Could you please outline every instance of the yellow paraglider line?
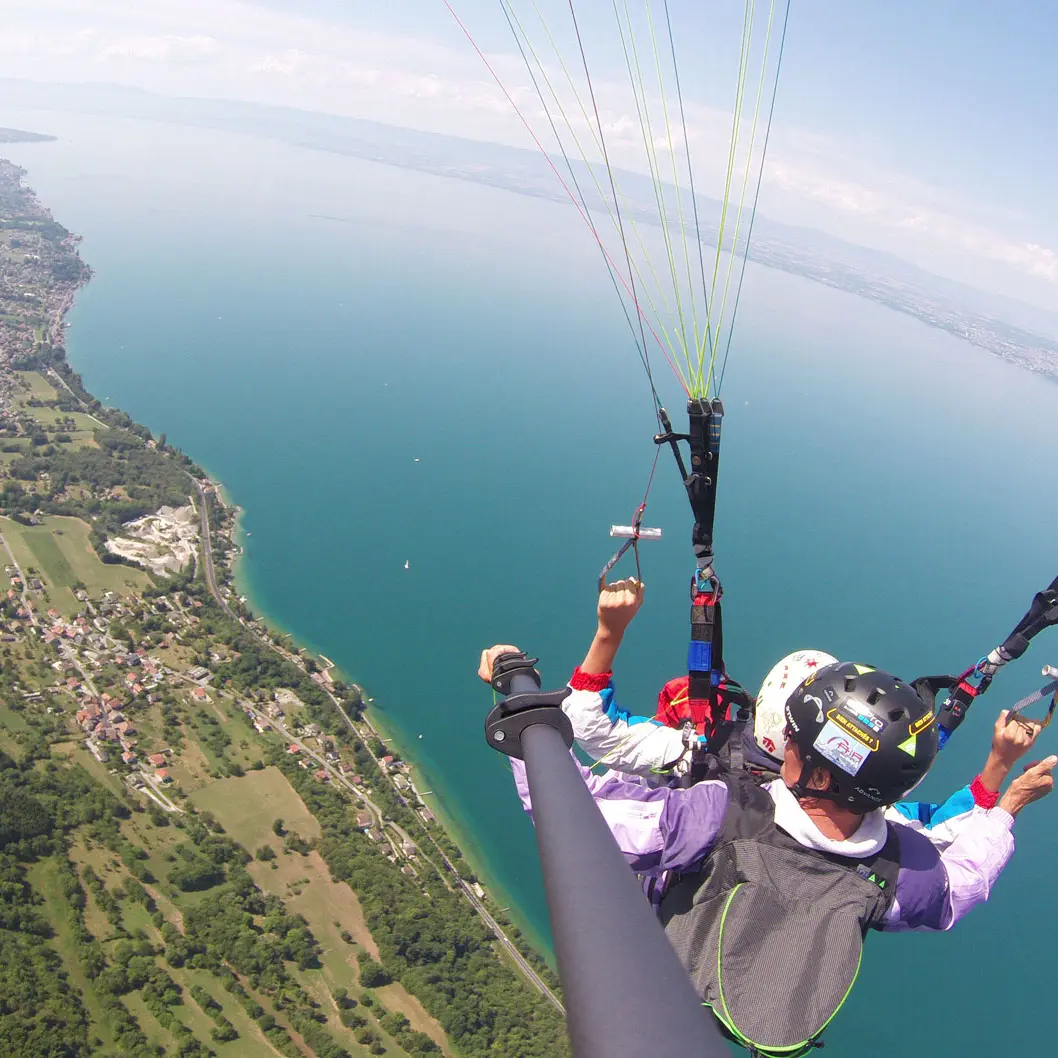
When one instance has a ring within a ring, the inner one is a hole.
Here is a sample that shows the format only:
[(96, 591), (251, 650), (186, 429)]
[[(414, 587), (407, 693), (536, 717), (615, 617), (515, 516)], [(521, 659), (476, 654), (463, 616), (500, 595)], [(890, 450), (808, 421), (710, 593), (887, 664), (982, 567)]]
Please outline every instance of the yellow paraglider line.
[[(761, 103), (763, 99), (769, 47), (775, 12), (775, 0), (771, 0), (765, 42), (761, 76), (758, 87), (750, 138), (750, 144), (732, 239), (732, 249), (729, 255), (723, 295), (716, 327), (716, 334), (720, 335), (736, 258), (739, 233), (741, 228), (746, 196), (751, 172), (750, 167), (753, 155), (753, 149), (756, 141)], [(714, 350), (710, 365), (709, 383), (711, 384), (715, 367), (716, 350)], [(749, 249), (748, 242), (742, 258), (744, 262)]]
[[(574, 0), (566, 0), (590, 105), (586, 103), (536, 0), (532, 0), (534, 11), (607, 173), (609, 192), (605, 189), (542, 58), (514, 10), (514, 0), (499, 0), (575, 189), (573, 193), (515, 101), (454, 10), (451, 0), (442, 0), (556, 175), (598, 243), (631, 330), (636, 332), (624, 295), (631, 299), (638, 323), (637, 348), (647, 373), (656, 405), (660, 406), (650, 366), (647, 328), (690, 397), (703, 398), (719, 393), (728, 360), (745, 275), (774, 113), (790, 8), (787, 0), (760, 160), (754, 166), (778, 0), (770, 0), (752, 118), (748, 123), (748, 145), (743, 149), (743, 123), (754, 52), (757, 0), (745, 0), (734, 102), (711, 276), (703, 253), (701, 221), (684, 97), (668, 0), (663, 0), (668, 55), (664, 57), (652, 0), (644, 0), (644, 33), (649, 33), (659, 100), (652, 104), (629, 0), (611, 0), (619, 39), (630, 84), (657, 215), (650, 222), (660, 225), (672, 291), (661, 279), (636, 218), (644, 219), (644, 208), (626, 197), (619, 184)], [(620, 242), (627, 270), (618, 267), (604, 243), (565, 147), (564, 136), (571, 138)], [(676, 157), (674, 114), (666, 93), (669, 82), (675, 85), (684, 159)], [(747, 206), (750, 198), (748, 227), (732, 307), (728, 310)], [(701, 287), (696, 296), (697, 282), (688, 239), (696, 240)], [(655, 134), (652, 106), (659, 104), (665, 142)], [(694, 228), (690, 228), (684, 192), (689, 185)], [(683, 261), (674, 245), (676, 223), (683, 242)], [(726, 268), (721, 263), (728, 234), (732, 241)], [(552, 109), (553, 105), (567, 132), (561, 133)], [(671, 189), (661, 172), (671, 166)], [(670, 150), (667, 164), (658, 155), (662, 148)], [(674, 191), (677, 201), (670, 217), (669, 200)], [(753, 196), (747, 195), (752, 177), (757, 177)], [(698, 296), (703, 300), (704, 323), (699, 313)], [(686, 184), (680, 169), (687, 164)], [(723, 345), (723, 361), (716, 364)]]
[[(735, 105), (732, 120), (732, 128), (716, 251), (713, 264), (711, 309), (714, 305), (728, 211), (730, 207), (730, 194), (738, 143), (745, 84), (748, 73), (748, 61), (752, 36), (752, 15), (755, 8), (755, 0), (746, 0), (742, 42), (737, 79)], [(705, 362), (700, 362), (699, 374), (692, 387), (692, 393), (697, 396), (708, 396), (709, 381), (702, 385), (702, 373)], [(711, 339), (709, 382), (712, 377), (717, 344)], [(711, 333), (712, 314), (710, 310), (706, 323), (707, 332)]]

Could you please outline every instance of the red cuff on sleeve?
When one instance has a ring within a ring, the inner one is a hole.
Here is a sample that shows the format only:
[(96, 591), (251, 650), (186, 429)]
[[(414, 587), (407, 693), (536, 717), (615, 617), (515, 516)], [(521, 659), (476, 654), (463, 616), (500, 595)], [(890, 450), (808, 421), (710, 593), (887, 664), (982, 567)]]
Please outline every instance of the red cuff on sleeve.
[(986, 789), (983, 785), (979, 774), (974, 780), (970, 787), (970, 790), (976, 805), (986, 809), (990, 809), (996, 806), (999, 796), (998, 792), (993, 792)]
[(610, 684), (612, 677), (612, 672), (597, 674), (590, 674), (582, 672), (581, 668), (577, 666), (570, 681), (570, 687), (574, 690), (582, 691), (601, 692)]

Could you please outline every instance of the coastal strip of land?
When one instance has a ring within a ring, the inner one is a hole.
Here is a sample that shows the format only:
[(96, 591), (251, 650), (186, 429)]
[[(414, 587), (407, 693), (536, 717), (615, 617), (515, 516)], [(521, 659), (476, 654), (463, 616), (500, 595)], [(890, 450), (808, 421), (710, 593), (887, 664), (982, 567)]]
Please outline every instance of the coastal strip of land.
[(285, 1056), (444, 1055), (549, 1057), (569, 1054), (555, 976), (479, 883), (460, 850), (424, 802), (411, 767), (385, 744), (365, 713), (368, 697), (324, 659), (288, 645), (249, 610), (235, 589), (237, 514), (216, 483), (185, 454), (89, 393), (65, 356), (65, 314), (91, 273), (78, 254), (78, 242), (29, 191), (19, 168), (0, 160), (0, 554), (8, 586), (0, 588), (0, 878), (0, 1040), (26, 1058), (52, 1053), (57, 1040), (69, 1055)]

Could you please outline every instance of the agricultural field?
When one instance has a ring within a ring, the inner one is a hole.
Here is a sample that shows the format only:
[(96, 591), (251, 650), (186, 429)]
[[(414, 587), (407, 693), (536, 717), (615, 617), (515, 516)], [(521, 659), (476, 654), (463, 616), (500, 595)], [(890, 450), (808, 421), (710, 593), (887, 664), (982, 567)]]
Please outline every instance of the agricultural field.
[(39, 576), (44, 585), (47, 606), (53, 607), (65, 616), (72, 616), (83, 607), (72, 591), (75, 585), (83, 585), (90, 594), (97, 596), (106, 591), (121, 595), (140, 591), (152, 582), (146, 573), (121, 564), (104, 564), (93, 549), (89, 538), (90, 526), (79, 519), (59, 516), (47, 516), (40, 525), (28, 526), (0, 516), (0, 529), (17, 562), (27, 577)]
[(18, 371), (13, 373), (26, 388), (23, 399), (35, 399), (46, 403), (56, 401), (59, 395), (54, 386), (41, 374), (35, 371)]
[(48, 435), (48, 440), (54, 442), (61, 435), (67, 435), (72, 447), (98, 447), (94, 437), (94, 431), (108, 428), (105, 423), (89, 414), (79, 411), (64, 411), (58, 406), (61, 397), (69, 397), (66, 393), (61, 393), (41, 373), (33, 371), (14, 372), (25, 388), (15, 395), (15, 405), (35, 420)]
[(228, 834), (251, 852), (276, 837), (272, 829), (273, 820), (281, 818), (286, 827), (308, 840), (319, 836), (321, 828), (279, 769), (268, 767), (237, 778), (230, 778), (216, 781), (193, 794), (192, 800), (198, 809), (210, 811), (220, 820)]

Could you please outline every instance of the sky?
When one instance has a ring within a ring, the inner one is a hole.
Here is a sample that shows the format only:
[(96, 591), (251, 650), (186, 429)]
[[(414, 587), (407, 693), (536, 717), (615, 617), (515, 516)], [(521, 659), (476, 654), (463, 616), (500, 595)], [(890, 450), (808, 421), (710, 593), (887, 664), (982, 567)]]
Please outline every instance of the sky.
[[(890, 0), (849, 4), (843, 0), (794, 0), (760, 203), (761, 213), (779, 221), (811, 227), (898, 256), (944, 276), (1058, 312), (1058, 199), (1054, 177), (1058, 154), (1053, 102), (1058, 96), (1058, 24), (1046, 0)], [(16, 0), (7, 0), (0, 30), (0, 67), (6, 76), (48, 81), (120, 83), (168, 94), (235, 98), (353, 116), (520, 146), (534, 142), (442, 0)], [(671, 110), (671, 134), (665, 135), (642, 0), (630, 0), (654, 121), (649, 138), (663, 174), (689, 150), (701, 191), (723, 192), (744, 10), (741, 0), (668, 0), (686, 115), (687, 138)], [(575, 0), (579, 28), (587, 50), (607, 149), (620, 165), (646, 171), (647, 159), (611, 0)], [(557, 90), (547, 110), (594, 158), (590, 112), (580, 113), (558, 62), (564, 60), (588, 107), (567, 0), (508, 0)], [(499, 0), (449, 0), (533, 129), (549, 147), (545, 109), (534, 94)], [(762, 46), (770, 7), (758, 0), (754, 12), (749, 100), (742, 113), (741, 146), (749, 144), (757, 79), (775, 62), (784, 8), (777, 8), (765, 67)], [(667, 47), (664, 0), (651, 0), (661, 51)], [(765, 90), (755, 144), (759, 152), (769, 96)], [(675, 94), (670, 72), (665, 95), (671, 107)]]

